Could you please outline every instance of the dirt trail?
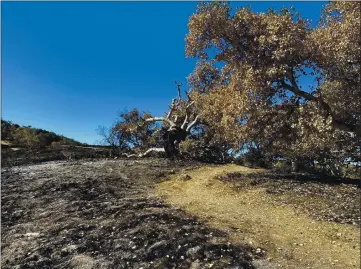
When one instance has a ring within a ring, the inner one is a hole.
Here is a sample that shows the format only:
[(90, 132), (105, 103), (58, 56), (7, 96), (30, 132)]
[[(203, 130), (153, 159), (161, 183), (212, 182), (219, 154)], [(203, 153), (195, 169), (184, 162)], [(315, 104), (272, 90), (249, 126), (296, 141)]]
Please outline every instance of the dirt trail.
[(164, 198), (170, 205), (182, 208), (187, 212), (198, 217), (213, 227), (229, 233), (231, 242), (235, 244), (246, 243), (258, 248), (258, 252), (266, 252), (270, 260), (284, 268), (312, 268), (323, 269), (338, 268), (342, 269), (349, 268), (360, 268), (360, 231), (359, 227), (347, 224), (342, 224), (316, 220), (296, 210), (294, 206), (287, 204), (275, 202), (263, 187), (257, 187), (235, 191), (231, 185), (217, 180), (219, 176), (232, 172), (252, 173), (256, 170), (232, 165), (204, 167), (187, 173), (187, 180), (179, 180), (179, 176), (174, 176), (171, 180), (160, 183), (157, 188), (158, 195)]

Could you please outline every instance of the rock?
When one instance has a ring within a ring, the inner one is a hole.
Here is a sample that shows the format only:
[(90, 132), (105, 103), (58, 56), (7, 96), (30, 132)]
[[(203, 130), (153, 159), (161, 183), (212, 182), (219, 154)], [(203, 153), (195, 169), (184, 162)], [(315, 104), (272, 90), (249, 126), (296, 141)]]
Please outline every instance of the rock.
[(202, 247), (201, 246), (197, 246), (195, 247), (189, 248), (186, 253), (187, 255), (188, 256), (194, 259), (199, 253), (201, 251)]
[(190, 269), (201, 269), (201, 265), (199, 261), (195, 261), (194, 263), (193, 261), (190, 267)]
[(27, 233), (23, 236), (28, 237), (37, 237), (41, 234), (37, 232), (32, 232), (34, 233)]
[(192, 179), (190, 178), (192, 177), (187, 174), (181, 174), (183, 175), (179, 175), (177, 178), (178, 181), (186, 181)]
[(61, 250), (62, 254), (69, 254), (73, 253), (77, 250), (78, 246), (76, 245), (69, 245), (65, 247)]
[(162, 253), (168, 246), (168, 242), (166, 240), (162, 240), (153, 244), (148, 248), (146, 252), (146, 256), (149, 258), (153, 256), (159, 257), (157, 256), (163, 256), (164, 253)]

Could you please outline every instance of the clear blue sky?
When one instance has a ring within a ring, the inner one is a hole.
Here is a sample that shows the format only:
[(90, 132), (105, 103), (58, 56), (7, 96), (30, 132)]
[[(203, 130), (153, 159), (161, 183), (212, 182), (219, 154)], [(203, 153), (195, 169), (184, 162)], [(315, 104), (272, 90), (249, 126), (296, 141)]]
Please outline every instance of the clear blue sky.
[[(162, 116), (172, 97), (176, 95), (174, 80), (186, 82), (186, 78), (195, 66), (195, 59), (185, 59), (185, 39), (188, 19), (195, 10), (197, 2), (2, 2), (2, 118), (20, 124), (46, 129), (91, 144), (100, 139), (95, 132), (98, 125), (111, 126), (120, 111), (134, 107)], [(284, 6), (293, 6), (305, 17), (312, 20), (313, 25), (317, 24), (323, 2), (233, 2), (231, 6), (236, 7), (250, 5), (254, 11), (265, 11), (270, 7), (278, 9)]]

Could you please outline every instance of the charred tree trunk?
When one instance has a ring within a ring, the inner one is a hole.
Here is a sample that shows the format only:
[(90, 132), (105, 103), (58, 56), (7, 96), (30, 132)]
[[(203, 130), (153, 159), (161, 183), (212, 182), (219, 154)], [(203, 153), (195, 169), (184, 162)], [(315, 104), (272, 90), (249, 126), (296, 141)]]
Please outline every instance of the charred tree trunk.
[(164, 150), (165, 150), (166, 157), (172, 158), (179, 155), (179, 146), (180, 142), (185, 140), (189, 132), (185, 130), (178, 126), (174, 126), (166, 131), (163, 135)]

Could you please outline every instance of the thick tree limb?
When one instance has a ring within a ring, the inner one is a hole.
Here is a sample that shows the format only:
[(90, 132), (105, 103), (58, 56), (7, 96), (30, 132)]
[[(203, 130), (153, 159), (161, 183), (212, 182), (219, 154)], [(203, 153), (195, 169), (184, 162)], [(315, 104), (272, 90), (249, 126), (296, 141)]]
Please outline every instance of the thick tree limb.
[(302, 97), (309, 101), (317, 101), (317, 97), (313, 96), (313, 95), (299, 89), (297, 85), (295, 84), (290, 85), (285, 82), (286, 81), (281, 81), (281, 84), (283, 88), (288, 90), (294, 93), (294, 94)]
[(137, 157), (139, 158), (147, 156), (149, 153), (154, 152), (165, 152), (164, 148), (151, 148), (149, 149), (143, 153), (137, 154), (130, 154), (124, 153), (121, 155), (128, 157), (128, 158), (133, 157)]
[(187, 132), (189, 132), (194, 125), (198, 122), (198, 114), (195, 119), (193, 119), (195, 120), (191, 122), (186, 129)]
[(317, 102), (322, 109), (329, 115), (327, 116), (331, 116), (332, 122), (332, 126), (336, 129), (349, 132), (361, 132), (361, 126), (356, 124), (349, 124), (339, 119), (337, 119), (330, 106), (323, 100), (321, 96), (317, 97), (311, 94), (304, 91), (300, 90), (295, 79), (294, 75), (294, 71), (292, 70), (290, 74), (289, 79), (291, 83), (291, 85), (287, 84), (283, 79), (281, 82), (281, 86), (285, 89), (289, 90), (290, 91), (296, 95), (302, 97), (308, 101), (310, 101)]
[(188, 122), (188, 114), (187, 112), (183, 123), (181, 126), (181, 129), (185, 130), (187, 126)]
[(334, 128), (348, 132), (355, 133), (361, 133), (361, 125), (352, 124), (348, 124), (338, 120), (334, 119), (332, 119), (332, 124)]
[(181, 129), (185, 130), (187, 126), (189, 117), (189, 109), (194, 103), (194, 101), (191, 101), (188, 105), (187, 103), (186, 110), (186, 115), (182, 125), (181, 124)]
[(139, 157), (143, 157), (147, 155), (152, 152), (165, 152), (164, 148), (151, 148), (149, 149), (145, 152), (143, 154), (139, 154)]
[(166, 122), (172, 126), (175, 126), (176, 124), (174, 122), (167, 118), (161, 117), (151, 117), (153, 118), (149, 118), (144, 121), (147, 122), (152, 122), (161, 121)]
[(187, 103), (186, 109), (190, 108), (194, 103), (194, 101), (191, 101), (188, 105)]
[(174, 116), (174, 122), (177, 123), (178, 119), (178, 115)]
[(170, 110), (167, 115), (167, 119), (170, 119), (172, 114), (174, 111), (176, 107), (176, 99), (172, 99), (172, 103), (170, 109)]
[(135, 157), (139, 157), (139, 155), (135, 154), (131, 154), (123, 153), (122, 156), (124, 156), (128, 158)]

